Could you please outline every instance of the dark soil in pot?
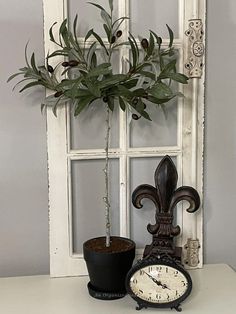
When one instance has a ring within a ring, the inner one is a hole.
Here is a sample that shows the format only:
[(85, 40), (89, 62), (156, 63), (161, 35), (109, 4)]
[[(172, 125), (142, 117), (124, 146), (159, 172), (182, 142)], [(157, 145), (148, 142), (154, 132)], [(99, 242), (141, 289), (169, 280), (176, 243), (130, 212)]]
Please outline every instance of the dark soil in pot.
[(88, 286), (90, 295), (98, 299), (109, 300), (121, 298), (126, 294), (125, 285), (125, 279), (128, 272), (132, 265), (135, 255), (135, 243), (130, 239), (119, 237), (111, 237), (111, 247), (105, 247), (105, 237), (100, 237), (86, 241), (83, 246), (84, 256), (87, 266), (90, 279)]

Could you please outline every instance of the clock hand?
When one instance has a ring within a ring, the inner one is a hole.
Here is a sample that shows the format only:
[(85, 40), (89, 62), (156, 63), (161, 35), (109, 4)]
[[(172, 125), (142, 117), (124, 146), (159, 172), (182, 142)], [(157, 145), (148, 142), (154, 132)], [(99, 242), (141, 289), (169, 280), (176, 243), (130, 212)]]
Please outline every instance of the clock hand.
[(164, 289), (167, 289), (172, 290), (168, 288), (166, 284), (162, 284), (161, 281), (159, 281), (146, 272), (144, 271), (145, 274), (155, 283), (159, 286), (160, 286)]
[(156, 279), (146, 272), (144, 271), (145, 274), (154, 282), (159, 286), (163, 285), (161, 283), (161, 282)]
[(162, 288), (165, 289), (171, 290), (172, 289), (168, 288), (166, 284), (162, 284)]

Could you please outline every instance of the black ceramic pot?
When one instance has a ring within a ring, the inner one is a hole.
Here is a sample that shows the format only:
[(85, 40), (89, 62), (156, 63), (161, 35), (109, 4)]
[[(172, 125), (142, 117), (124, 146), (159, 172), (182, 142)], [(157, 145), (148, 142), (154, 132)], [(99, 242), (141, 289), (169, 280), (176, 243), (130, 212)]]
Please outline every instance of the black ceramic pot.
[(83, 248), (84, 258), (86, 262), (89, 275), (90, 279), (88, 286), (89, 294), (93, 297), (98, 299), (107, 300), (111, 300), (120, 298), (124, 297), (126, 293), (125, 284), (125, 279), (128, 272), (132, 266), (133, 261), (135, 256), (135, 243), (131, 240), (126, 238), (118, 237), (111, 237), (111, 241), (115, 242), (119, 242), (118, 251), (107, 252), (105, 249), (103, 252), (102, 248), (96, 248), (94, 244), (96, 242), (103, 241), (105, 244), (105, 237), (101, 237), (88, 240), (83, 244)]

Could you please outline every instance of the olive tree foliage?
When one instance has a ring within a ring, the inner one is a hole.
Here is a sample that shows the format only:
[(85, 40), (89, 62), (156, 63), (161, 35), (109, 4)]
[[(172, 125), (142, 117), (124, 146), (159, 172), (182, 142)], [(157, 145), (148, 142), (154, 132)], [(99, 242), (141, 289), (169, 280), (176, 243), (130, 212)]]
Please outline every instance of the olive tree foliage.
[[(174, 35), (171, 29), (167, 24), (169, 36), (169, 44), (167, 49), (162, 48), (162, 38), (152, 30), (149, 31), (149, 38), (143, 38), (139, 41), (129, 32), (127, 41), (122, 40), (123, 34), (120, 27), (129, 17), (114, 17), (113, 6), (113, 0), (109, 0), (109, 10), (96, 3), (88, 2), (99, 10), (107, 38), (108, 46), (92, 27), (87, 33), (83, 42), (79, 42), (77, 34), (77, 15), (75, 16), (72, 29), (69, 29), (67, 18), (63, 21), (59, 28), (57, 36), (55, 36), (54, 27), (56, 22), (52, 25), (49, 31), (50, 40), (57, 46), (56, 50), (48, 54), (45, 59), (45, 64), (37, 65), (34, 52), (29, 59), (27, 55), (27, 44), (25, 50), (25, 66), (20, 68), (18, 72), (9, 77), (8, 82), (20, 76), (22, 77), (14, 87), (21, 85), (20, 92), (37, 87), (42, 86), (52, 92), (42, 101), (41, 110), (47, 107), (52, 107), (53, 112), (56, 116), (58, 106), (67, 103), (76, 117), (95, 101), (101, 99), (106, 105), (106, 122), (107, 130), (105, 139), (106, 163), (104, 168), (106, 192), (104, 198), (106, 213), (106, 246), (110, 246), (110, 205), (108, 191), (108, 154), (110, 127), (110, 112), (114, 110), (115, 106), (119, 106), (123, 111), (131, 110), (133, 119), (137, 120), (141, 117), (151, 121), (149, 110), (150, 106), (163, 106), (172, 99), (182, 95), (172, 87), (172, 80), (186, 85), (189, 79), (183, 73), (178, 73), (176, 65), (178, 57), (173, 46)], [(124, 45), (131, 49), (131, 60), (121, 60), (128, 63), (126, 73), (115, 74), (112, 62), (112, 55), (116, 49)], [(59, 63), (53, 68), (50, 64), (51, 60), (60, 56), (65, 60)], [(104, 57), (98, 59), (98, 53)]]

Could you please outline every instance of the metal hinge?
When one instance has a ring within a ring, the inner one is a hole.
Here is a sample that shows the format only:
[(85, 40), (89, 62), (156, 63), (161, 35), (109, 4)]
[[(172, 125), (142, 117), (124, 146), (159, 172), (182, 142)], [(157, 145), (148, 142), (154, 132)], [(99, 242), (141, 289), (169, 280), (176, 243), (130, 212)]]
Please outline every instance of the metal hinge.
[(189, 37), (188, 44), (188, 59), (186, 63), (185, 62), (185, 67), (188, 71), (188, 76), (191, 78), (201, 78), (202, 74), (203, 64), (203, 58), (205, 50), (203, 39), (204, 33), (203, 28), (203, 24), (201, 19), (192, 19), (190, 20), (189, 21), (189, 28), (186, 32), (185, 30), (185, 35)]
[(184, 247), (187, 251), (186, 255), (185, 264), (186, 264), (191, 267), (196, 267), (199, 263), (199, 255), (200, 243), (198, 239), (194, 240), (189, 238), (187, 241), (187, 243)]

